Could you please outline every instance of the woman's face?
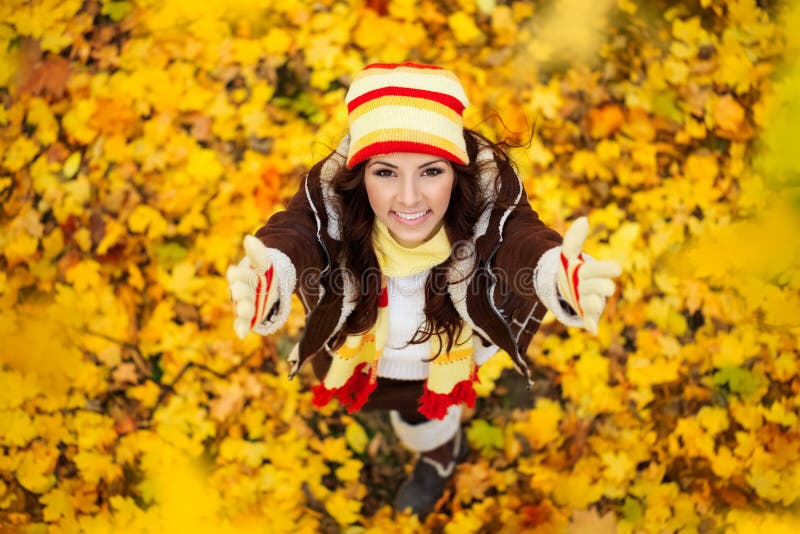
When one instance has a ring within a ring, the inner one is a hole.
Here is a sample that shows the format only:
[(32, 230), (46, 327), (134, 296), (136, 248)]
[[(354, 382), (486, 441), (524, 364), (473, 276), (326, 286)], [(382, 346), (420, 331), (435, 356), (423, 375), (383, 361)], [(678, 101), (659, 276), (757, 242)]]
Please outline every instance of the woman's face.
[(448, 206), (455, 179), (453, 167), (448, 160), (433, 155), (414, 153), (395, 153), (371, 158), (366, 163), (364, 181), (370, 204), (378, 220), (384, 223), (395, 240), (401, 245), (409, 248), (414, 247), (428, 240), (440, 229)]

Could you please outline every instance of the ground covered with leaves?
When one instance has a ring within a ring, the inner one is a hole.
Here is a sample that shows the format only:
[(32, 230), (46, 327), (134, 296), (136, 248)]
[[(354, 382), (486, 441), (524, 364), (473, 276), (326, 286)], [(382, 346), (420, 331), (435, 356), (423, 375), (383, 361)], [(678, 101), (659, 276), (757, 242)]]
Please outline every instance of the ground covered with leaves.
[[(9, 0), (0, 5), (0, 511), (0, 530), (12, 532), (411, 532), (422, 528), (445, 532), (800, 532), (800, 386), (798, 349), (800, 306), (798, 220), (800, 80), (797, 6), (784, 2), (619, 0), (540, 2), (489, 0), (234, 0)], [(304, 321), (298, 302), (285, 328), (271, 338), (234, 338), (225, 269), (242, 255), (241, 239), (285, 204), (309, 166), (335, 146), (347, 127), (343, 98), (351, 75), (368, 62), (407, 60), (444, 65), (458, 74), (471, 100), (464, 122), (492, 138), (520, 143), (512, 152), (533, 205), (545, 222), (562, 232), (573, 218), (587, 214), (593, 229), (585, 248), (592, 256), (619, 261), (625, 270), (595, 337), (548, 321), (529, 350), (537, 384), (528, 392), (501, 353), (481, 369), (480, 397), (467, 429), (473, 451), (425, 524), (388, 506), (412, 459), (395, 441), (384, 414), (345, 414), (336, 407), (312, 409), (309, 374), (288, 382), (285, 358)]]

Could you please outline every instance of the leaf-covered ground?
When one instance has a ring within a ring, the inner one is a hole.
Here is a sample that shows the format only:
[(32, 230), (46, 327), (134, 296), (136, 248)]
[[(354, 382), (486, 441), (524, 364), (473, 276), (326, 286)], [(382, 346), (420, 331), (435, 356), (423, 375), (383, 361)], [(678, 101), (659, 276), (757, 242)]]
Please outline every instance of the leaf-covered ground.
[[(798, 236), (800, 77), (797, 5), (790, 2), (597, 0), (546, 2), (486, 0), (249, 0), (7, 0), (0, 5), (0, 494), (1, 532), (412, 532), (800, 532), (800, 356), (800, 247)], [(310, 165), (334, 146), (347, 127), (343, 97), (351, 75), (370, 61), (439, 63), (458, 73), (471, 100), (464, 122), (496, 140), (509, 139), (533, 206), (547, 223), (562, 232), (570, 220), (586, 213), (593, 229), (586, 247), (592, 256), (620, 261), (625, 270), (596, 337), (548, 321), (529, 349), (537, 384), (527, 392), (502, 353), (481, 369), (481, 394), (467, 429), (473, 451), (427, 522), (392, 512), (389, 503), (413, 458), (396, 443), (384, 413), (346, 415), (336, 408), (312, 409), (308, 373), (289, 382), (285, 358), (304, 322), (299, 304), (279, 336), (235, 339), (224, 269), (241, 256), (241, 239), (283, 206)]]

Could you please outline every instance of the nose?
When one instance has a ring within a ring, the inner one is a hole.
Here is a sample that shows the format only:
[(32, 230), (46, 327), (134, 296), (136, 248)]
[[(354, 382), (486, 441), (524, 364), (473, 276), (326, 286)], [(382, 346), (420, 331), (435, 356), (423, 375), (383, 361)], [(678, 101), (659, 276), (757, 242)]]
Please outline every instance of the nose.
[(421, 193), (417, 181), (414, 176), (403, 176), (400, 180), (400, 186), (397, 197), (398, 202), (403, 206), (412, 207), (418, 204), (421, 197)]

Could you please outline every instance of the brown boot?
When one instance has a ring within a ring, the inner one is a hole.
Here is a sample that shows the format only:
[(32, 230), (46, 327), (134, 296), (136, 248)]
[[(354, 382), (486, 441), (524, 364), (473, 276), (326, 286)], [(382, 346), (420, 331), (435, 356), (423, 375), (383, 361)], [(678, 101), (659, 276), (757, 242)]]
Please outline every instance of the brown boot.
[(468, 454), (468, 446), (462, 429), (459, 429), (454, 438), (435, 449), (420, 454), (410, 476), (399, 488), (394, 503), (395, 510), (402, 511), (408, 509), (414, 514), (423, 519), (432, 511), (444, 492), (448, 480), (452, 477), (456, 464), (462, 462)]

